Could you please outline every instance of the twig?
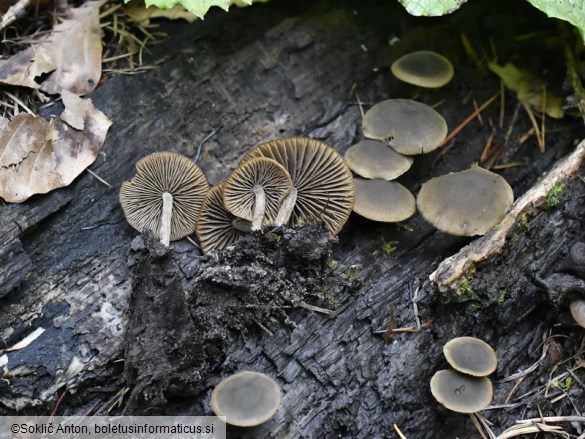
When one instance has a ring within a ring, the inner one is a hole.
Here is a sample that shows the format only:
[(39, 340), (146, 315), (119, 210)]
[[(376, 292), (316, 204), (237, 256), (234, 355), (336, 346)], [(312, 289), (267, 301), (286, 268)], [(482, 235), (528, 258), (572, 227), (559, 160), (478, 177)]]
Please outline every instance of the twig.
[(195, 158), (194, 157), (193, 163), (195, 163), (199, 160), (201, 153), (203, 145), (212, 137), (217, 133), (217, 129), (213, 129), (200, 143), (198, 146)]
[(437, 155), (431, 164), (431, 167), (433, 167), (439, 162), (441, 158), (447, 154), (454, 146), (456, 142), (451, 142), (450, 144), (445, 147), (442, 148)]
[(300, 302), (298, 305), (299, 307), (304, 308), (309, 310), (327, 315), (332, 315), (336, 311), (319, 307), (312, 305), (310, 305), (304, 302)]
[(419, 317), (417, 301), (418, 303), (418, 294), (422, 286), (418, 285), (416, 286), (412, 301), (416, 326), (416, 327), (419, 331), (421, 328), (420, 317)]
[(535, 117), (532, 111), (526, 103), (521, 101), (521, 103), (527, 113), (532, 124), (535, 129), (537, 140), (539, 147), (541, 153), (544, 153), (544, 143), (543, 143), (541, 131), (539, 127)]
[(485, 145), (481, 155), (480, 158), (480, 162), (485, 162), (485, 160), (489, 157), (491, 148), (495, 134), (493, 131), (488, 138)]
[(52, 418), (56, 415), (57, 411), (65, 396), (68, 391), (68, 389), (66, 386), (63, 392), (57, 401), (55, 406), (51, 412), (50, 417), (51, 418)]
[(483, 111), (491, 105), (497, 98), (500, 94), (500, 90), (490, 98), (471, 114), (460, 124), (449, 134), (442, 144), (442, 146), (446, 144), (454, 138), (457, 134)]
[(114, 187), (90, 169), (86, 169), (87, 172), (99, 181), (110, 188)]
[(260, 322), (256, 320), (253, 321), (264, 331), (270, 336), (274, 336), (274, 334), (265, 326)]
[(397, 425), (394, 422), (393, 427), (398, 435), (400, 439), (407, 439), (401, 431)]

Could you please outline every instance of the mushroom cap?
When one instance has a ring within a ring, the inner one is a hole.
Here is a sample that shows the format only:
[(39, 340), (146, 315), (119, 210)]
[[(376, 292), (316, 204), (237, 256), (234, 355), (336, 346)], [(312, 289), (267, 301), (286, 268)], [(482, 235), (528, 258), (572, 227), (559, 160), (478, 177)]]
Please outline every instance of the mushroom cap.
[(582, 327), (585, 328), (585, 300), (575, 300), (571, 302), (569, 307), (571, 314), (576, 322)]
[(427, 153), (441, 146), (445, 139), (448, 131), (446, 122), (440, 114), (430, 107), (422, 103), (405, 99), (393, 99), (383, 101), (373, 106), (365, 113), (362, 123), (364, 137), (388, 142), (391, 147), (401, 154), (408, 155)]
[(407, 83), (422, 87), (431, 88), (438, 88), (444, 86), (453, 78), (454, 74), (453, 66), (447, 58), (435, 52), (424, 50), (407, 54), (396, 60), (391, 66), (391, 70), (395, 77)]
[(236, 217), (229, 212), (225, 207), (223, 203), (223, 185), (218, 185), (213, 187), (209, 190), (200, 210), (197, 222), (196, 231), (203, 254), (214, 250), (223, 250), (245, 234), (233, 227), (233, 221)]
[(136, 164), (137, 172), (131, 181), (122, 183), (119, 196), (119, 200), (126, 218), (130, 225), (140, 232), (151, 230), (157, 239), (161, 239), (160, 232), (163, 202), (162, 193), (169, 192), (173, 198), (170, 239), (172, 241), (180, 239), (194, 232), (199, 211), (208, 190), (208, 183), (200, 168), (185, 156), (172, 152), (157, 152), (140, 159)]
[(349, 148), (346, 152), (344, 157), (346, 163), (353, 172), (363, 177), (371, 179), (375, 179), (394, 180), (407, 171), (413, 163), (413, 159), (398, 153), (384, 143), (379, 141), (366, 139), (359, 142)]
[(496, 354), (492, 347), (482, 340), (474, 337), (459, 337), (451, 340), (444, 345), (443, 352), (449, 364), (456, 370), (462, 373), (478, 377), (486, 376), (494, 372), (497, 367), (497, 359)]
[(254, 188), (259, 186), (263, 188), (266, 199), (264, 218), (264, 223), (273, 222), (278, 212), (280, 204), (291, 188), (291, 179), (286, 169), (276, 161), (265, 157), (259, 157), (240, 164), (227, 179), (223, 186), (225, 208), (236, 216), (252, 222), (254, 212), (255, 202)]
[(252, 427), (268, 421), (276, 412), (279, 406), (281, 398), (280, 388), (276, 382), (265, 374), (251, 371), (244, 371), (231, 376), (220, 382), (213, 391), (211, 397), (211, 407), (216, 416), (225, 416), (228, 424), (241, 427)]
[(416, 211), (416, 205), (415, 198), (408, 189), (396, 182), (379, 179), (367, 180), (357, 178), (354, 179), (355, 191), (355, 197), (354, 212), (368, 219), (380, 222), (397, 222), (402, 221), (412, 216)]
[(485, 377), (474, 377), (462, 374), (456, 371), (450, 370), (440, 370), (433, 375), (430, 385), (431, 392), (437, 401), (448, 409), (455, 412), (462, 413), (476, 413), (488, 407), (493, 397), (493, 391), (491, 381)]
[(423, 184), (417, 198), (417, 206), (419, 211), (426, 220), (439, 230), (452, 235), (463, 236), (483, 235), (491, 228), (500, 222), (513, 201), (513, 192), (509, 184), (501, 176), (477, 166), (473, 166), (467, 170), (440, 176), (432, 179)]
[(293, 187), (297, 189), (297, 200), (289, 223), (308, 222), (317, 219), (322, 219), (328, 227), (331, 234), (336, 235), (340, 231), (347, 220), (352, 210), (354, 202), (354, 193), (353, 178), (351, 172), (340, 155), (330, 146), (318, 140), (302, 137), (293, 137), (270, 141), (257, 146), (244, 157), (243, 162), (256, 157), (268, 157), (274, 159), (285, 167), (291, 176)]

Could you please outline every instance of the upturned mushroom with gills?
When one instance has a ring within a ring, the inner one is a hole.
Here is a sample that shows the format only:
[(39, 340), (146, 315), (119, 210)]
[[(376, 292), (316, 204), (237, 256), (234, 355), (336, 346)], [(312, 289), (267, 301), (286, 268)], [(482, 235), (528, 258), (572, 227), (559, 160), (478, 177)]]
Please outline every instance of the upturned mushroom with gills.
[(208, 183), (202, 171), (189, 158), (173, 152), (157, 152), (143, 158), (136, 163), (137, 172), (131, 181), (122, 182), (119, 196), (119, 200), (126, 218), (130, 225), (142, 233), (148, 229), (167, 247), (171, 241), (180, 239), (194, 232), (199, 211), (208, 190)]
[(274, 140), (261, 144), (252, 149), (244, 158), (243, 163), (258, 157), (267, 157), (275, 160), (286, 168), (292, 179), (292, 188), (283, 202), (275, 221), (275, 225), (294, 224), (301, 222), (308, 222), (320, 219), (324, 221), (332, 235), (337, 235), (347, 220), (352, 210), (354, 201), (354, 186), (351, 172), (340, 155), (330, 146), (318, 140), (302, 137), (293, 137)]
[(286, 169), (274, 160), (264, 157), (259, 157), (252, 160), (244, 161), (236, 168), (223, 185), (223, 198), (225, 207), (234, 215), (251, 222), (251, 231), (259, 231), (264, 223), (272, 223), (276, 217), (282, 201), (291, 188), (291, 179)]
[(245, 220), (234, 216), (225, 207), (223, 201), (223, 185), (217, 185), (210, 189), (200, 210), (197, 222), (196, 232), (202, 252), (207, 253), (213, 250), (222, 250), (236, 241), (247, 232), (251, 232), (251, 224)]

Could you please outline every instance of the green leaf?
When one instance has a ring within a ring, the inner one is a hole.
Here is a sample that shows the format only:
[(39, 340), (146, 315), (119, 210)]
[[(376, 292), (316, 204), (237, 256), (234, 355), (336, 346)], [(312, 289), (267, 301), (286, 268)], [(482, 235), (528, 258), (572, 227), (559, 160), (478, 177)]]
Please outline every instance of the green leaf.
[(585, 0), (528, 0), (531, 4), (543, 12), (549, 17), (562, 19), (570, 23), (574, 26), (578, 28), (584, 38), (585, 38)]
[[(145, 0), (146, 7), (151, 6), (155, 6), (162, 9), (168, 9), (177, 4), (181, 4), (189, 11), (201, 18), (203, 18), (211, 6), (218, 6), (227, 11), (232, 3), (251, 5), (253, 0), (239, 0), (236, 2), (228, 0)], [(127, 3), (129, 0), (125, 0)]]
[(467, 0), (398, 0), (405, 7), (409, 14), (416, 16), (439, 16), (451, 13), (458, 9)]

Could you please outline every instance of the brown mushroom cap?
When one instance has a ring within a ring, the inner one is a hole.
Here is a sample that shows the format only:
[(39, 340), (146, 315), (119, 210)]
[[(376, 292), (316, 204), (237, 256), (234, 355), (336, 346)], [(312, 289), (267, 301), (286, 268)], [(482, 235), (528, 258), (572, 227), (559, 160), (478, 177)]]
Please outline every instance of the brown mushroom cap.
[(386, 144), (376, 140), (370, 140), (366, 139), (359, 142), (349, 148), (346, 152), (344, 157), (346, 163), (353, 172), (363, 177), (371, 179), (375, 179), (394, 180), (407, 171), (411, 166), (413, 162), (412, 158), (400, 154), (395, 151)]
[(491, 228), (500, 222), (513, 201), (513, 191), (505, 179), (494, 173), (477, 166), (473, 166), (469, 169), (461, 172), (452, 173), (434, 178), (423, 184), (417, 198), (417, 207), (422, 216), (435, 227), (442, 232), (459, 236), (466, 236), (483, 235)]
[(254, 221), (257, 198), (255, 191), (262, 187), (265, 198), (265, 207), (263, 211), (263, 223), (273, 222), (277, 214), (281, 203), (291, 187), (291, 179), (286, 169), (276, 161), (265, 157), (259, 157), (240, 164), (227, 179), (223, 186), (225, 208), (234, 215), (249, 221)]
[(451, 370), (440, 370), (434, 374), (430, 382), (431, 392), (437, 401), (448, 409), (455, 412), (462, 413), (474, 413), (482, 410), (489, 406), (493, 396), (493, 391), (491, 381), (485, 377), (473, 377)]
[(571, 302), (569, 307), (571, 314), (576, 322), (582, 327), (585, 328), (585, 300), (575, 300)]
[(444, 86), (453, 78), (454, 74), (453, 66), (449, 60), (443, 56), (433, 51), (418, 51), (403, 56), (395, 61), (391, 66), (391, 70), (395, 77), (407, 83), (422, 87), (431, 88), (436, 88)]
[(364, 136), (368, 138), (388, 142), (390, 146), (400, 154), (411, 155), (427, 153), (441, 146), (445, 139), (448, 131), (446, 122), (442, 116), (429, 106), (415, 101), (403, 99), (384, 100), (370, 108), (364, 116), (362, 123)]
[(372, 180), (366, 180), (357, 178), (354, 179), (355, 191), (355, 197), (354, 212), (368, 219), (380, 222), (397, 222), (402, 221), (412, 216), (416, 211), (416, 206), (415, 199), (408, 189), (396, 182), (378, 179)]
[(162, 239), (160, 233), (163, 202), (163, 193), (171, 194), (173, 205), (170, 232), (170, 241), (180, 239), (194, 232), (199, 211), (208, 190), (208, 183), (202, 171), (189, 158), (173, 152), (157, 152), (144, 157), (136, 163), (137, 172), (130, 182), (123, 182), (120, 190), (119, 199), (126, 218), (130, 225), (141, 233), (147, 230), (151, 230), (158, 239)]
[(353, 207), (354, 195), (353, 178), (351, 172), (340, 155), (330, 146), (320, 141), (310, 138), (294, 137), (275, 140), (261, 144), (251, 150), (243, 160), (244, 162), (256, 157), (268, 157), (274, 159), (285, 167), (291, 176), (293, 187), (296, 191), (297, 196), (289, 223), (309, 222), (315, 219), (322, 219), (327, 225), (332, 235), (337, 235), (347, 220)]
[(211, 398), (211, 407), (216, 416), (225, 416), (228, 424), (241, 427), (252, 427), (268, 421), (276, 412), (279, 406), (281, 398), (280, 388), (276, 382), (266, 375), (258, 372), (244, 371), (231, 376), (223, 380), (214, 388)]
[(196, 232), (203, 253), (207, 253), (213, 250), (223, 250), (245, 234), (233, 226), (233, 221), (237, 218), (225, 208), (223, 201), (223, 185), (219, 185), (213, 187), (209, 190), (200, 210), (197, 222)]
[(493, 349), (485, 341), (472, 337), (459, 337), (451, 340), (444, 345), (443, 350), (445, 356), (449, 364), (459, 372), (478, 377), (486, 376), (494, 372), (497, 367), (497, 358)]

